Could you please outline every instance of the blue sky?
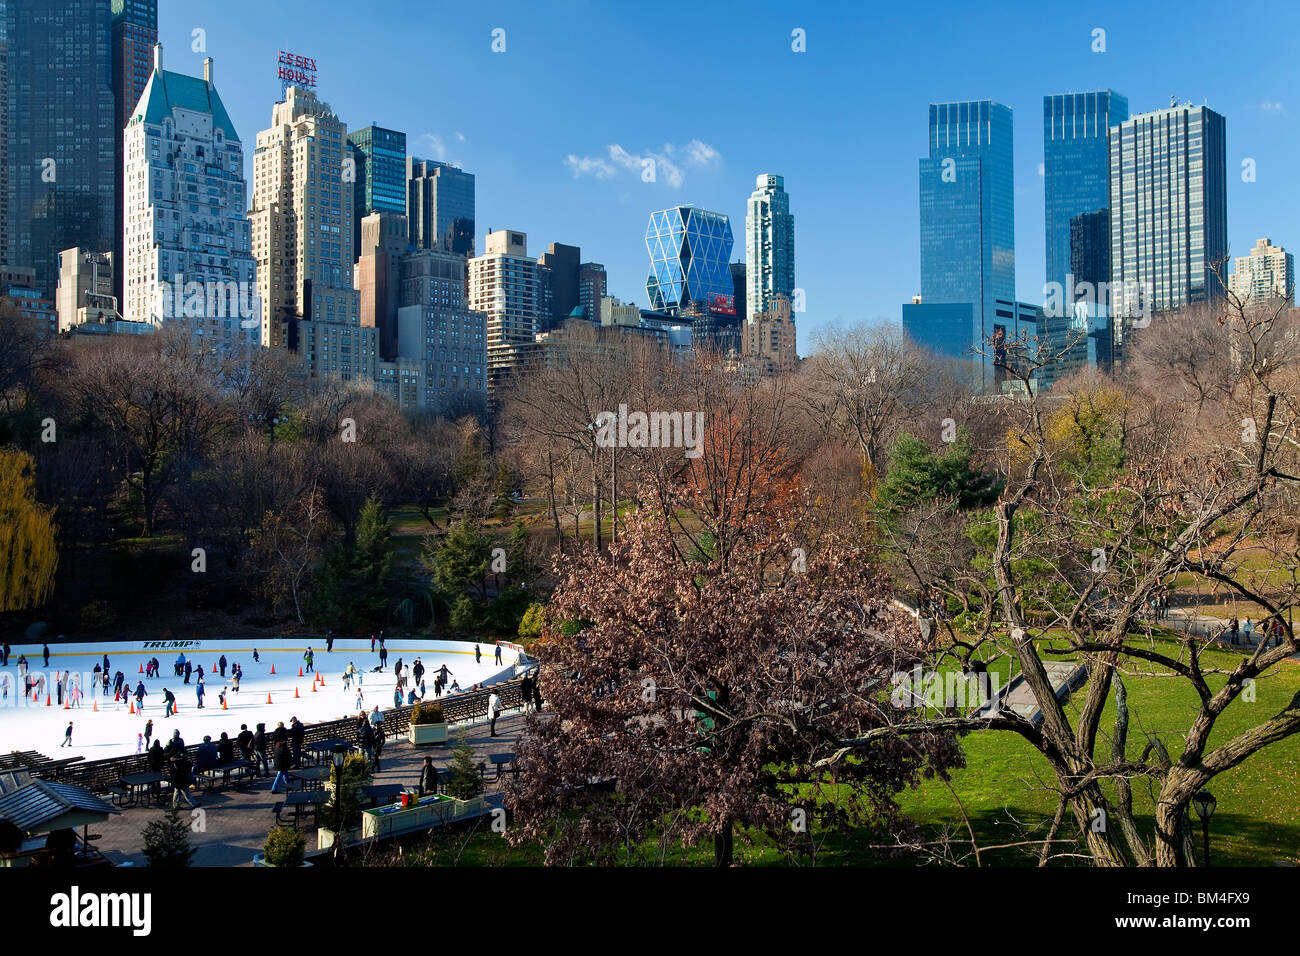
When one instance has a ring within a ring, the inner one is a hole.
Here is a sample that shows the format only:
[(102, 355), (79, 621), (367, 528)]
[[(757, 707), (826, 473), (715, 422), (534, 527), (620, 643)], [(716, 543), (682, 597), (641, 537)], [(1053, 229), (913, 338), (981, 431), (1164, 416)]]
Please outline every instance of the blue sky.
[[(161, 0), (159, 22), (167, 69), (199, 75), (204, 54), (215, 59), (216, 83), (249, 155), (280, 91), (276, 60), (280, 48), (316, 58), (321, 94), (351, 129), (374, 123), (407, 132), (409, 153), (455, 162), (476, 175), (479, 250), (488, 227), (525, 230), (534, 257), (554, 241), (580, 245), (584, 257), (607, 265), (611, 294), (646, 305), (644, 231), (649, 212), (686, 201), (730, 215), (737, 242), (732, 260), (743, 259), (744, 204), (759, 173), (783, 174), (796, 220), (796, 281), (806, 294), (807, 312), (799, 317), (801, 353), (820, 326), (867, 321), (895, 322), (919, 284), (917, 161), (925, 152), (929, 102), (990, 97), (1014, 109), (1017, 282), (1021, 299), (1041, 301), (1043, 276), (1042, 95), (1110, 87), (1127, 96), (1133, 113), (1166, 106), (1171, 95), (1213, 108), (1227, 116), (1230, 253), (1241, 256), (1262, 235), (1296, 252), (1300, 202), (1292, 171), (1300, 146), (1300, 96), (1288, 50), (1300, 24), (1300, 8), (1274, 2), (1265, 18), (1246, 18), (1209, 2), (1044, 4), (908, 3), (881, 12), (864, 3), (694, 2), (502, 2), (489, 5), (391, 0), (360, 12), (357, 2), (268, 3), (249, 0)], [(642, 182), (640, 157), (659, 157), (657, 181)], [(806, 31), (806, 53), (790, 49), (795, 28)], [(195, 28), (205, 30), (206, 53), (191, 51)], [(1254, 159), (1255, 182), (1242, 182), (1241, 163)], [(496, 28), (504, 29), (505, 53), (491, 51)], [(1105, 30), (1105, 52), (1093, 52), (1095, 29)]]

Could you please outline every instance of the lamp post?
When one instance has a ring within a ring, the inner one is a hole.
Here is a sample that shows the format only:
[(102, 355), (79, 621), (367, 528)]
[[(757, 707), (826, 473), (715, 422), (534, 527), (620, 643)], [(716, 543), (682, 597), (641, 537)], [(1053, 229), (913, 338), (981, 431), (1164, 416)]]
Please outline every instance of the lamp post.
[(1210, 820), (1216, 808), (1216, 800), (1212, 793), (1205, 789), (1201, 789), (1193, 796), (1192, 801), (1196, 812), (1202, 823), (1204, 847), (1205, 866), (1210, 866), (1210, 840), (1209, 836)]
[(334, 817), (335, 830), (334, 835), (333, 859), (336, 864), (342, 864), (343, 827), (342, 770), (349, 748), (341, 744), (335, 746), (332, 752), (333, 776), (334, 791), (333, 800), (335, 810)]

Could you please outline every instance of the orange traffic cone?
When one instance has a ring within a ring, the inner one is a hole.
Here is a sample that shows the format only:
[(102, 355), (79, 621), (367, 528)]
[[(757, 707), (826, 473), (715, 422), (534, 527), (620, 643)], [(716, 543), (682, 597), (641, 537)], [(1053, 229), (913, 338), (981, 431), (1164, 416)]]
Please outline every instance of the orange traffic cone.
[(299, 675), (300, 678), (304, 676), (303, 669), (300, 665), (299, 673), (298, 677)]
[(317, 683), (313, 682), (311, 689), (312, 692), (316, 692), (317, 688), (316, 684)]
[(273, 675), (275, 674), (275, 668), (273, 663), (271, 666), (270, 674)]
[(294, 695), (295, 699), (299, 699), (299, 692), (297, 687), (295, 687), (295, 691)]
[(222, 701), (222, 707), (223, 711), (228, 709), (227, 702), (225, 698), (223, 696)]
[(268, 705), (272, 703), (271, 695), (268, 691), (267, 700), (266, 702)]
[(144, 669), (143, 664), (142, 662), (139, 666), (139, 670), (138, 673), (140, 674), (144, 674)]
[(47, 696), (46, 705), (47, 707), (51, 706), (51, 698), (49, 694), (47, 692)]
[(134, 710), (134, 706), (133, 702), (129, 702), (129, 714), (134, 715), (135, 711)]
[(177, 703), (173, 703), (172, 707), (172, 711), (173, 715), (177, 715), (179, 709)]
[(98, 710), (97, 701), (92, 698), (92, 711), (97, 712)]
[(70, 704), (67, 698), (65, 696), (65, 699), (63, 709), (67, 710), (71, 709)]

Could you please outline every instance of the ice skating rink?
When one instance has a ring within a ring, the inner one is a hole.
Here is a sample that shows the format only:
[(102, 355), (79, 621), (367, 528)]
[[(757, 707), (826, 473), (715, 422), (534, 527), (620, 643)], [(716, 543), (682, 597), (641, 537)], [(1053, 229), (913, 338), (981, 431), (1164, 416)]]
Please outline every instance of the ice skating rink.
[[(291, 638), (260, 643), (248, 640), (157, 641), (109, 643), (51, 644), (49, 668), (43, 665), (42, 644), (13, 643), (8, 665), (0, 669), (0, 720), (0, 753), (34, 750), (55, 759), (77, 756), (92, 760), (135, 753), (146, 720), (153, 719), (155, 736), (166, 741), (177, 728), (187, 744), (200, 743), (205, 734), (216, 740), (224, 730), (233, 740), (244, 723), (252, 730), (264, 722), (268, 732), (297, 716), (305, 725), (356, 714), (358, 682), (345, 692), (342, 678), (351, 662), (361, 674), (360, 688), (367, 712), (377, 705), (384, 711), (394, 707), (395, 665), (400, 657), (408, 673), (418, 657), (425, 667), (426, 700), (434, 700), (434, 674), (444, 663), (464, 691), (476, 683), (491, 684), (513, 677), (519, 651), (511, 646), (502, 646), (502, 663), (494, 663), (496, 644), (481, 642), (482, 662), (476, 664), (474, 643), (432, 640), (387, 640), (387, 665), (379, 672), (379, 648), (371, 653), (369, 640), (338, 639), (331, 654), (324, 643)], [(143, 715), (131, 714), (127, 702), (114, 703), (111, 678), (119, 669), (133, 692), (141, 680), (146, 688)], [(66, 671), (79, 678), (84, 695), (78, 707), (57, 704), (56, 675)], [(33, 680), (44, 674), (46, 683), (37, 700), (25, 695), (17, 661), (25, 654)], [(109, 655), (110, 685), (106, 696), (92, 680), (94, 666)], [(182, 652), (195, 669), (187, 686), (173, 668)], [(179, 712), (166, 718), (163, 707), (163, 688), (174, 693)], [(204, 707), (199, 709), (195, 690), (198, 665), (204, 670)], [(324, 677), (323, 686), (305, 668), (304, 655), (310, 645), (314, 654), (314, 671)], [(240, 664), (243, 674), (238, 694), (231, 691), (231, 665)], [(147, 678), (140, 671), (153, 656), (159, 660), (159, 676)], [(72, 747), (61, 747), (68, 722), (73, 721)], [(221, 677), (218, 663), (223, 654), (227, 658), (226, 678)], [(218, 698), (223, 688), (227, 688), (225, 711)], [(255, 647), (261, 662), (252, 660)]]

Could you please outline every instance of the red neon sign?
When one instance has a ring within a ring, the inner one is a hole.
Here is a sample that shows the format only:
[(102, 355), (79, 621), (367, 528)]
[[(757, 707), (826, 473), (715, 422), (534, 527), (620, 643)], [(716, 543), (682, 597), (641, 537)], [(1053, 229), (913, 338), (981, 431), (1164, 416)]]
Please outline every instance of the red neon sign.
[(292, 54), (286, 51), (279, 51), (278, 62), (278, 78), (288, 84), (314, 88), (317, 84), (317, 63), (315, 59), (299, 55)]

